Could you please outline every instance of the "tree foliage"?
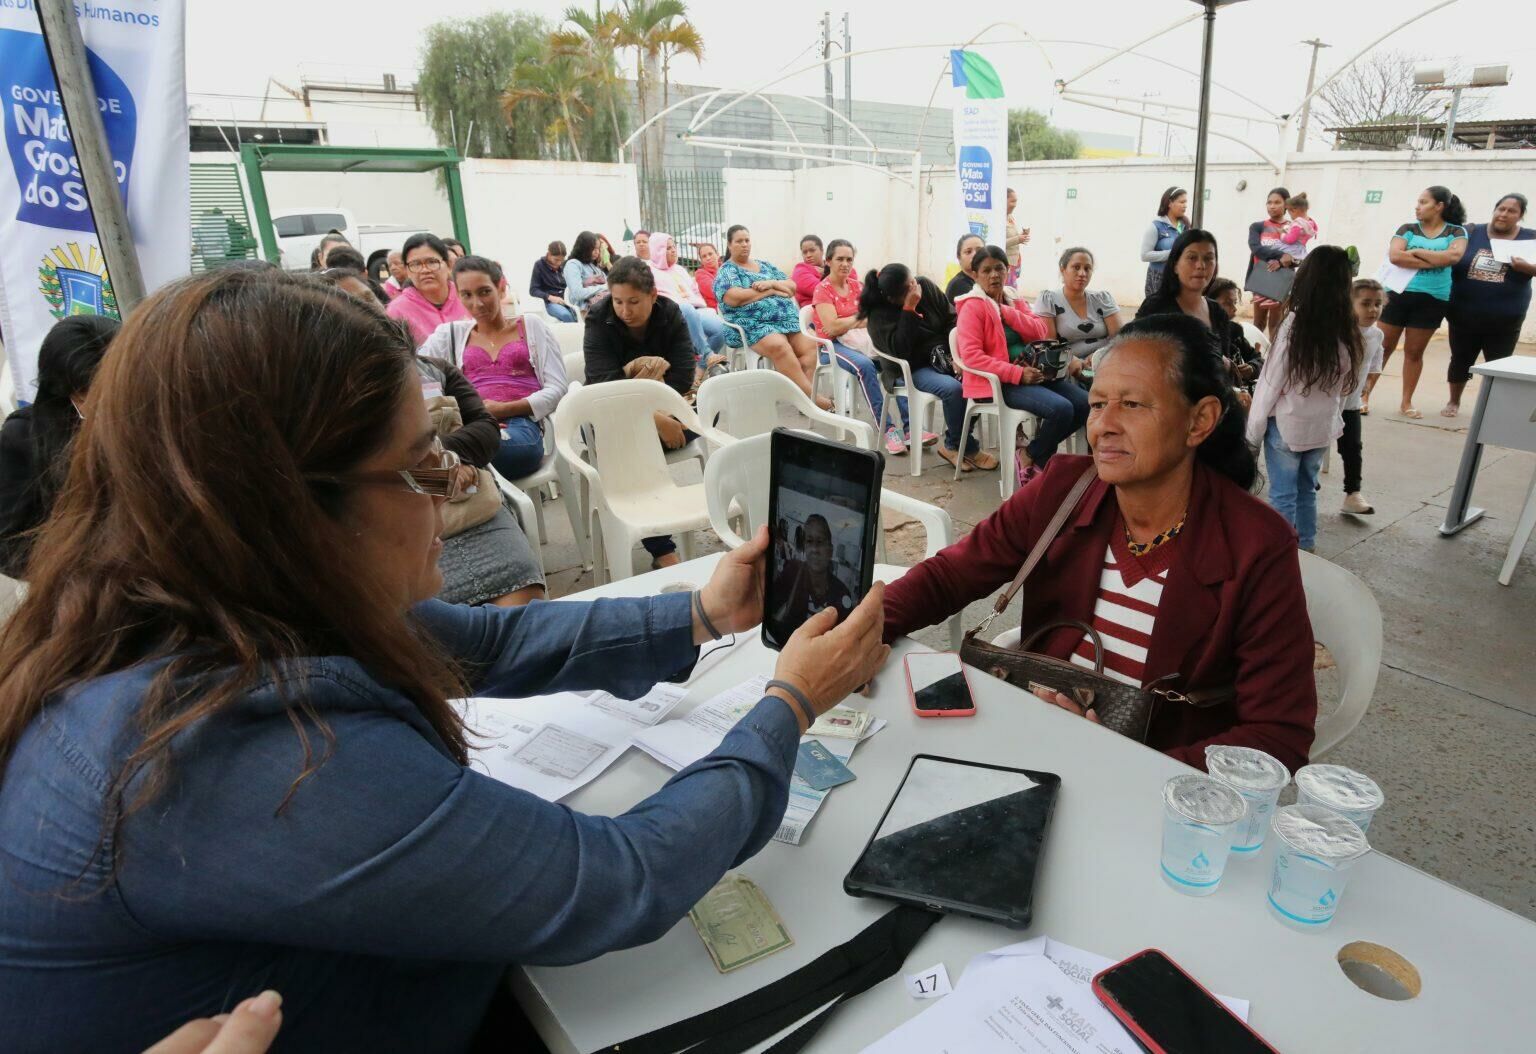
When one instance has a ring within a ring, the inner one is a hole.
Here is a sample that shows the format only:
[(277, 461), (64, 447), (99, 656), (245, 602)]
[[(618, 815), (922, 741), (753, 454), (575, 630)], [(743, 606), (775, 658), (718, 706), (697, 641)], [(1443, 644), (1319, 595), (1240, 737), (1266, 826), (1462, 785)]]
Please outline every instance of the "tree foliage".
[[(1444, 120), (1450, 99), (1448, 92), (1424, 93), (1414, 86), (1414, 68), (1423, 58), (1409, 53), (1389, 50), (1371, 53), (1344, 72), (1313, 99), (1313, 126), (1340, 128), (1392, 124), (1437, 124)], [(1406, 148), (1414, 137), (1412, 132), (1359, 130), (1340, 138), (1341, 149), (1391, 150)], [(1458, 120), (1473, 118), (1484, 106), (1484, 99), (1465, 95), (1458, 110)]]
[(1058, 160), (1077, 158), (1081, 149), (1081, 139), (1076, 133), (1052, 126), (1046, 114), (1033, 109), (1010, 109), (1008, 116), (1008, 157), (1010, 161)]

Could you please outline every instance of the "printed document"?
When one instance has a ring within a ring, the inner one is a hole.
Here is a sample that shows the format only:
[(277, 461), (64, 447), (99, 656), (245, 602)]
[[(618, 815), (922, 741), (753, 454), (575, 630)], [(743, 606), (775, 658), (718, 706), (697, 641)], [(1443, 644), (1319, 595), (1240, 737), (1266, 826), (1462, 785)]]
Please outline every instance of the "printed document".
[(470, 733), (470, 767), (492, 778), (551, 801), (559, 801), (597, 777), (627, 749), (636, 726), (591, 704), (587, 697), (573, 693), (560, 694), (521, 700), (479, 698), (459, 701)]

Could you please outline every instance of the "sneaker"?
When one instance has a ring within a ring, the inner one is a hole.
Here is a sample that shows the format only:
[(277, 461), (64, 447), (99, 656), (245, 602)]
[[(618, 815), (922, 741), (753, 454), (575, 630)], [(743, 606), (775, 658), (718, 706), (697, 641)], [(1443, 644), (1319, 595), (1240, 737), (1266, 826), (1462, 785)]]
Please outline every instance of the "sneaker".
[(937, 443), (939, 437), (936, 433), (924, 431), (922, 441), (923, 448), (931, 447)]
[(885, 447), (888, 453), (893, 456), (904, 456), (907, 452), (907, 445), (899, 430), (893, 427), (887, 430), (885, 437)]
[(1374, 514), (1374, 508), (1363, 496), (1360, 492), (1354, 492), (1346, 495), (1341, 510), (1344, 514), (1364, 515)]

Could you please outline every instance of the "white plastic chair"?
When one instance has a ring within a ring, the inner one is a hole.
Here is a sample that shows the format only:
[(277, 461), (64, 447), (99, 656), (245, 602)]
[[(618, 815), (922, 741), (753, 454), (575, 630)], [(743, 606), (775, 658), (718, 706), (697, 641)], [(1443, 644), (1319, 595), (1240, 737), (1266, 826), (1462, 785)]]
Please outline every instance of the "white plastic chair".
[(726, 347), (729, 369), (733, 371), (741, 371), (759, 368), (770, 364), (748, 345), (744, 329), (740, 325), (724, 320), (722, 314), (722, 323), (729, 329), (735, 331), (740, 346), (734, 347), (728, 343)]
[[(1383, 652), (1383, 623), (1378, 603), (1368, 587), (1354, 574), (1314, 554), (1298, 552), (1312, 636), (1327, 649), (1335, 661), (1339, 676), (1340, 698), (1332, 712), (1318, 717), (1310, 755), (1313, 760), (1340, 744), (1361, 723), (1374, 693)], [(997, 636), (992, 643), (1002, 647), (1017, 647), (1022, 635), (1016, 627)]]
[(562, 357), (568, 361), (570, 356), (583, 354), (585, 327), (583, 322), (562, 322), (547, 316), (544, 320), (547, 326), (554, 334), (561, 349)]
[(0, 415), (8, 415), (17, 408), (16, 392), (8, 360), (3, 353), (3, 347), (0, 347)]
[(898, 388), (888, 383), (882, 370), (880, 381), (884, 395), (881, 418), (876, 425), (877, 436), (884, 436), (889, 422), (894, 423), (900, 419), (899, 408), (895, 400), (900, 397), (908, 399), (909, 439), (917, 436), (917, 441), (909, 442), (910, 474), (915, 477), (921, 476), (923, 447), (921, 439), (925, 431), (938, 431), (934, 416), (942, 423), (942, 404), (938, 397), (915, 388), (910, 364), (905, 360), (875, 349), (873, 358), (877, 364), (883, 361), (897, 368), (902, 378), (902, 386)]
[[(816, 342), (818, 349), (818, 358), (812, 381), (812, 391), (818, 391), (825, 380), (837, 413), (849, 416), (853, 416), (855, 375), (838, 366), (836, 351), (833, 341), (819, 336), (815, 331), (813, 321), (814, 308), (807, 304), (799, 310), (799, 321), (801, 333)], [(821, 355), (826, 355), (827, 362), (821, 362)]]
[(871, 425), (859, 420), (819, 409), (791, 380), (775, 371), (754, 370), (720, 375), (707, 379), (697, 392), (696, 405), (700, 420), (727, 435), (740, 439), (769, 432), (780, 425), (779, 406), (788, 404), (812, 422), (834, 428), (840, 438), (847, 437), (854, 443), (866, 449), (875, 449), (876, 437)]
[(660, 381), (626, 380), (572, 388), (562, 402), (555, 426), (557, 451), (586, 483), (590, 498), (594, 567), (606, 565), (610, 581), (633, 575), (631, 551), (641, 538), (678, 533), (684, 560), (693, 555), (689, 532), (709, 525), (703, 484), (678, 485), (673, 479), (656, 434), (653, 412), (668, 414), (709, 442), (724, 444), (732, 440), (700, 425), (697, 415), (681, 396)]
[[(749, 437), (722, 447), (714, 453), (706, 467), (704, 482), (710, 524), (723, 543), (734, 550), (768, 521), (771, 436), (766, 434)], [(955, 541), (955, 528), (950, 515), (941, 508), (882, 487), (880, 507), (917, 520), (925, 527), (925, 559)], [(962, 637), (961, 615), (957, 613), (948, 620), (951, 646), (958, 650)], [(731, 522), (736, 519), (742, 520), (744, 534), (737, 531)], [(884, 530), (879, 534), (883, 544)]]
[[(957, 342), (958, 330), (950, 332), (949, 342), (952, 359), (962, 372), (987, 379), (992, 392), (992, 402), (982, 403), (972, 399), (967, 400), (960, 442), (960, 454), (966, 449), (972, 423), (978, 417), (987, 416), (997, 421), (999, 429), (999, 453), (1001, 464), (999, 485), (1003, 500), (1007, 500), (1017, 488), (1017, 468), (1016, 435), (1021, 428), (1027, 437), (1032, 437), (1037, 426), (1037, 418), (1029, 412), (1008, 407), (1003, 400), (1002, 381), (996, 374), (967, 365), (960, 356)], [(962, 469), (958, 463), (955, 467), (954, 479), (958, 480)]]
[(1262, 355), (1268, 350), (1269, 340), (1266, 334), (1256, 326), (1251, 323), (1242, 323), (1241, 327), (1246, 340)]

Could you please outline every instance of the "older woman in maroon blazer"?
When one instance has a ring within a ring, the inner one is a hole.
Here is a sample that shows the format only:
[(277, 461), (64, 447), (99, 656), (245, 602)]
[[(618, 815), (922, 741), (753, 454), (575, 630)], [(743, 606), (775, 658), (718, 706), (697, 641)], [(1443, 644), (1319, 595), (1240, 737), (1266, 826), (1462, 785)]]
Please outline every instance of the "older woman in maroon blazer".
[[(1148, 745), (1201, 769), (1207, 744), (1236, 744), (1265, 750), (1293, 769), (1307, 763), (1317, 710), (1312, 641), (1293, 528), (1250, 492), (1258, 475), (1254, 454), (1243, 439), (1243, 419), (1222, 365), (1208, 350), (1206, 330), (1198, 321), (1181, 316), (1151, 316), (1124, 327), (1094, 377), (1087, 428), (1094, 457), (1057, 456), (1034, 484), (1024, 487), (958, 543), (916, 566), (885, 590), (886, 639), (943, 621), (969, 603), (995, 593), (1010, 582), (1068, 492), (1092, 463), (1098, 476), (1021, 591), (1023, 632), (1066, 619), (1091, 623), (1105, 641), (1105, 674), (1138, 686), (1160, 681), (1185, 693), (1234, 688), (1234, 701), (1204, 708), (1161, 701), (1153, 717)], [(1093, 646), (1079, 629), (1052, 630), (1033, 650), (1092, 667)], [(1067, 696), (1050, 692), (1050, 703), (1083, 713)]]

